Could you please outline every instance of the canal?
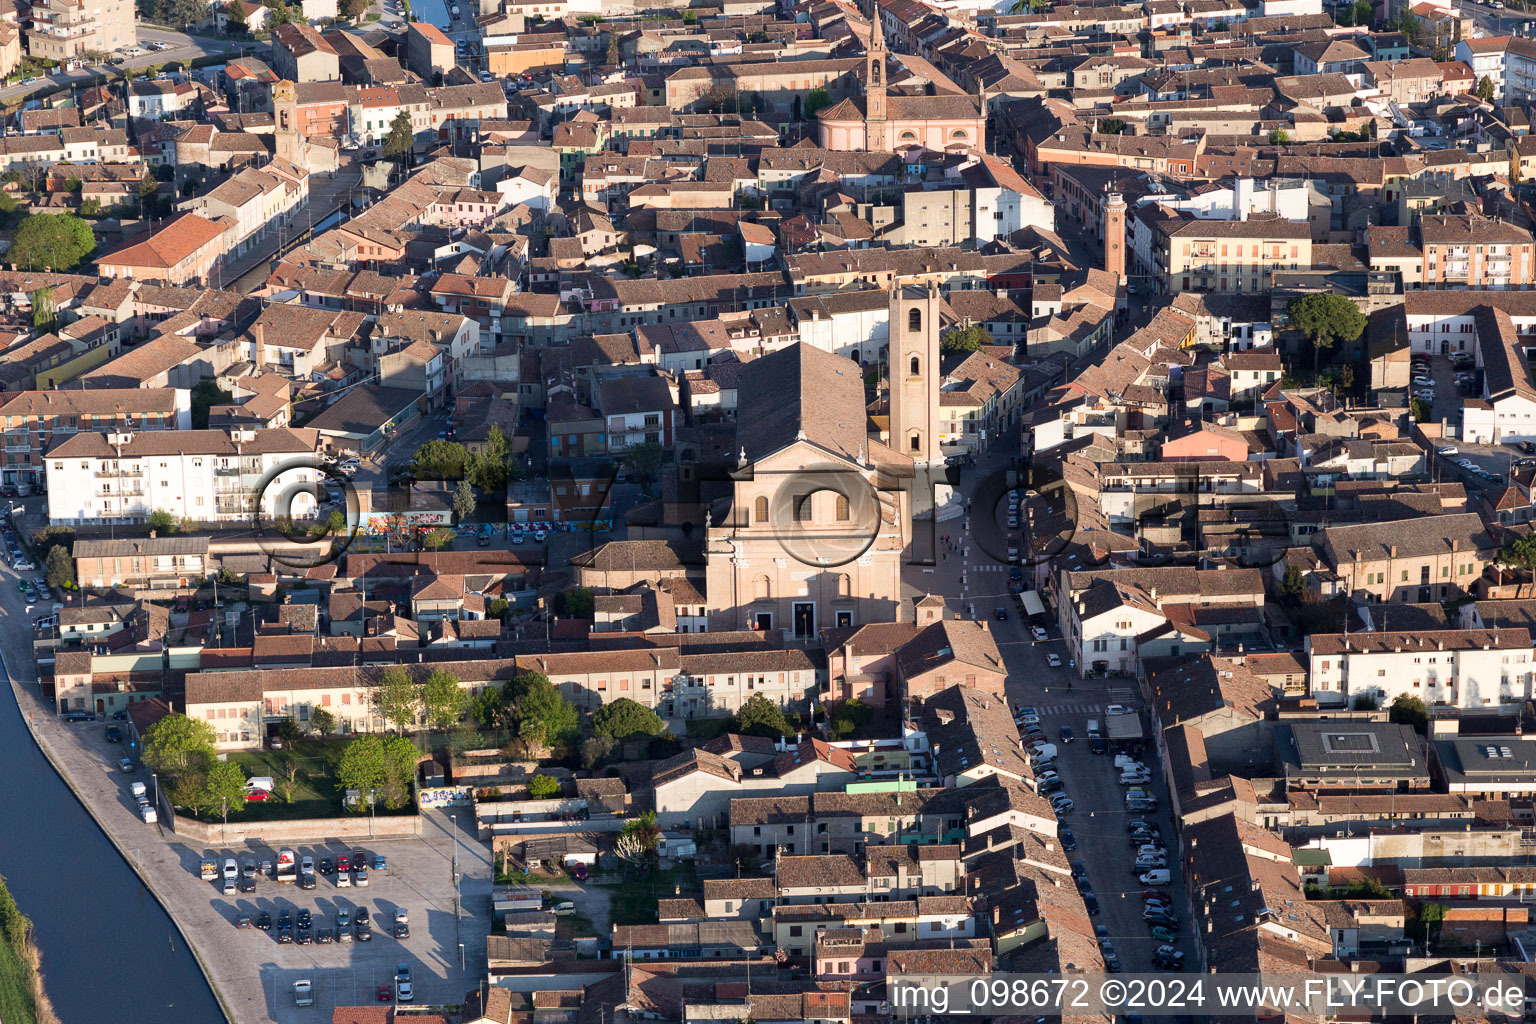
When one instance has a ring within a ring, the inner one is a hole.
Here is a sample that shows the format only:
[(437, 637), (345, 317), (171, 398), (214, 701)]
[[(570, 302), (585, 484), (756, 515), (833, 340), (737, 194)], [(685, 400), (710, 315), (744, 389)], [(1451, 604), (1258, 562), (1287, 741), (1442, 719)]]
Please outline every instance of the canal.
[[(227, 1020), (205, 978), (171, 919), (40, 751), (7, 688), (0, 699), (0, 748), (6, 751), (7, 784), (0, 788), (0, 863), (0, 871), (20, 908), (34, 923), (46, 990), (64, 1024), (108, 1018), (118, 1024), (215, 1024)], [(104, 728), (99, 722), (77, 728)]]

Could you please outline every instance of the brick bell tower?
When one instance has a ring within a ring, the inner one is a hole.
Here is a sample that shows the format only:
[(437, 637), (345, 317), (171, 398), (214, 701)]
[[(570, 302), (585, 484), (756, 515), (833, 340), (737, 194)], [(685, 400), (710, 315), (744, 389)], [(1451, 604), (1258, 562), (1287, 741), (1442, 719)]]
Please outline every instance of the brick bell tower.
[(1127, 206), (1121, 194), (1112, 190), (1106, 193), (1103, 205), (1103, 258), (1105, 269), (1116, 276), (1121, 283), (1126, 282), (1125, 239), (1125, 225)]

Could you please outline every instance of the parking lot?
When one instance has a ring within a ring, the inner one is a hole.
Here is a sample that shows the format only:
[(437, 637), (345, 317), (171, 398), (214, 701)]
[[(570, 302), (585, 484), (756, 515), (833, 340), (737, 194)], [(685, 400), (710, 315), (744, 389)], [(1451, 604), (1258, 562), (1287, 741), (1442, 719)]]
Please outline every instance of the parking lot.
[[(1163, 889), (1180, 923), (1178, 939), (1171, 944), (1190, 956), (1190, 947), (1183, 930), (1187, 905), (1178, 868), (1177, 838), (1168, 810), (1166, 787), (1153, 752), (1139, 758), (1149, 768), (1149, 780), (1138, 787), (1152, 792), (1159, 798), (1157, 811), (1126, 812), (1125, 795), (1113, 753), (1093, 754), (1085, 732), (1090, 718), (1103, 726), (1109, 704), (1080, 707), (1034, 703), (1048, 741), (1058, 748), (1056, 769), (1063, 782), (1063, 792), (1073, 801), (1074, 809), (1059, 819), (1077, 848), (1067, 851), (1090, 911), (1097, 906), (1094, 922), (1107, 958), (1111, 949), (1123, 972), (1154, 972), (1154, 951), (1165, 942), (1152, 936), (1150, 925), (1143, 919), (1148, 889)], [(1131, 843), (1130, 821), (1143, 820), (1156, 828), (1170, 874), (1169, 882), (1152, 887), (1139, 882), (1140, 870), (1133, 869), (1138, 844)], [(1061, 727), (1070, 728), (1073, 740), (1061, 742)], [(1014, 687), (1010, 686), (1010, 703), (1019, 708), (1023, 703), (1013, 701)]]
[[(176, 866), (157, 889), (168, 894), (167, 909), (185, 930), (227, 997), (234, 993), (219, 976), (239, 972), (260, 980), (264, 1009), (256, 1014), (237, 1018), (303, 1022), (329, 1021), (334, 1006), (376, 1003), (380, 985), (392, 986), (396, 968), (402, 962), (410, 965), (414, 1005), (457, 1004), (483, 973), (491, 912), (491, 864), (489, 847), (475, 835), (468, 809), (429, 809), (419, 838), (284, 844), (201, 845), (179, 839), (169, 830), (140, 822), (130, 787), (134, 781), (153, 782), (142, 768), (127, 774), (115, 766), (128, 751), (105, 740), (106, 722), (99, 720), (70, 726), (78, 740), (100, 763), (103, 778), (116, 787), (121, 819), (139, 843), (169, 849)], [(213, 859), (221, 871), (226, 859), (276, 862), (279, 849), (292, 849), (297, 861), (349, 858), (357, 848), (386, 859), (386, 871), (369, 871), (367, 887), (338, 888), (335, 875), (317, 875), (314, 890), (258, 876), (255, 892), (224, 896), (222, 882), (201, 879), (202, 860)], [(311, 911), (314, 929), (335, 927), (337, 913), (366, 914), (371, 924), (371, 941), (279, 944), (277, 924), (285, 911), (296, 919), (301, 908)], [(313, 982), (313, 1006), (296, 1007), (292, 985), (302, 978)], [(391, 934), (396, 908), (407, 910), (410, 937), (397, 940)], [(270, 933), (254, 926), (263, 911), (273, 920)], [(253, 927), (236, 928), (240, 915), (250, 916)]]

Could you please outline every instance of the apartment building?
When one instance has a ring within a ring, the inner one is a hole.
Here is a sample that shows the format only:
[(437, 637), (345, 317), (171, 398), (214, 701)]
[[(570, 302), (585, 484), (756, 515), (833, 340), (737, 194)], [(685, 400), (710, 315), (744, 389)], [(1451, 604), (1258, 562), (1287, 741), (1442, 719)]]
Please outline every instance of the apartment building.
[[(1260, 569), (1231, 569), (1155, 568), (1081, 571), (1063, 570), (1059, 577), (1057, 606), (1062, 630), (1081, 676), (1091, 671), (1133, 675), (1138, 669), (1141, 638), (1168, 624), (1181, 606), (1261, 609), (1264, 601), (1264, 583)], [(1159, 649), (1159, 653), (1171, 656), (1200, 652), (1176, 646), (1171, 650)]]
[(313, 495), (298, 497), (287, 511), (278, 502), (288, 487), (318, 482), (319, 472), (306, 466), (283, 470), (282, 466), (315, 451), (315, 445), (287, 428), (253, 430), (120, 431), (79, 433), (53, 446), (46, 455), (50, 519), (57, 524), (80, 525), (114, 522), (146, 522), (151, 512), (160, 511), (201, 522), (224, 522), (248, 519), (254, 514), (303, 516), (317, 506)]
[(1536, 282), (1536, 243), (1529, 231), (1501, 219), (1474, 215), (1435, 214), (1420, 216), (1419, 225), (1423, 254), (1423, 284), (1425, 288), (1526, 289)]
[(1426, 516), (1390, 522), (1328, 527), (1313, 535), (1312, 545), (1339, 578), (1341, 593), (1358, 595), (1370, 601), (1408, 603), (1454, 600), (1465, 596), (1496, 554), (1498, 547), (1475, 512), (1440, 516)]
[(184, 431), (190, 429), (190, 391), (172, 389), (111, 389), (68, 391), (26, 391), (4, 396), (0, 406), (0, 428), (4, 430), (5, 460), (0, 470), (0, 480), (27, 492), (46, 488), (45, 454), (56, 443), (82, 432), (123, 431)]
[(1479, 82), (1486, 76), (1494, 86), (1494, 101), (1501, 104), (1523, 105), (1536, 97), (1536, 40), (1513, 36), (1496, 36), (1487, 38), (1463, 39), (1455, 44), (1455, 59), (1471, 67), (1474, 82)]
[(94, 52), (109, 52), (136, 42), (135, 5), (130, 0), (37, 0), (31, 7), (31, 28), (25, 33), (28, 53), (35, 58), (65, 61)]
[(77, 581), (82, 588), (109, 588), (121, 585), (149, 588), (168, 588), (183, 587), (210, 574), (208, 558), (209, 538), (205, 537), (158, 537), (115, 540), (77, 540), (72, 550)]
[(1270, 218), (1254, 218), (1243, 220), (1202, 220), (1189, 215), (1148, 214), (1154, 269), (1162, 292), (1214, 291), (1260, 293), (1272, 288), (1274, 270), (1306, 269), (1312, 265), (1312, 242), (1310, 224)]
[(1536, 668), (1536, 647), (1527, 628), (1312, 634), (1306, 640), (1312, 698), (1322, 707), (1342, 708), (1361, 696), (1385, 706), (1401, 695), (1416, 697), (1429, 706), (1484, 711), (1505, 711), (1530, 699)]

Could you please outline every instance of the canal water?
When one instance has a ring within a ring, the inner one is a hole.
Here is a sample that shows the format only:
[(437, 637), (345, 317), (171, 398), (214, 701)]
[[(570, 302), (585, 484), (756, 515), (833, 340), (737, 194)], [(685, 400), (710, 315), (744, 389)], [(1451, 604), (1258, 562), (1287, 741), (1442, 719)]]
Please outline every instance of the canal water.
[[(194, 958), (170, 918), (39, 749), (7, 688), (0, 695), (0, 745), (9, 782), (0, 788), (0, 871), (21, 910), (33, 921), (48, 994), (63, 1024), (105, 1019), (120, 1024), (218, 1024), (227, 1020)], [(104, 728), (99, 723), (78, 728)]]

